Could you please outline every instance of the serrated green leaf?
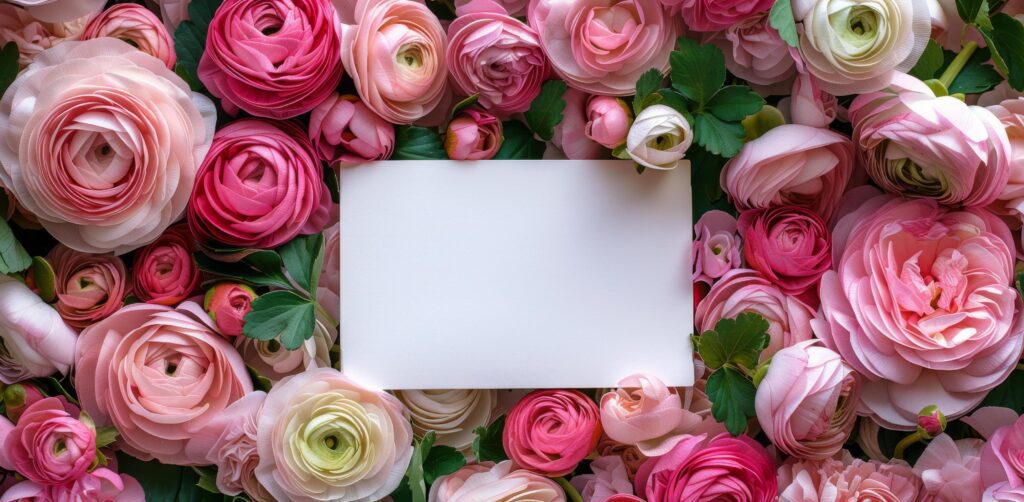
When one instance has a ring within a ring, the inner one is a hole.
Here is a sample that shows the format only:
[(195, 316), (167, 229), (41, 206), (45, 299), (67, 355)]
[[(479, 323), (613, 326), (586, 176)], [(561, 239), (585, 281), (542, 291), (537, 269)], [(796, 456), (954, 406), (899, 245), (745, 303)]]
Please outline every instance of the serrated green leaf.
[(776, 0), (769, 14), (769, 24), (778, 31), (780, 38), (792, 47), (798, 47), (799, 41), (791, 0)]
[(284, 275), (280, 256), (274, 251), (264, 250), (249, 255), (240, 262), (233, 263), (217, 261), (200, 252), (195, 253), (194, 257), (200, 270), (219, 277), (257, 286), (273, 287), (291, 289), (292, 285)]
[(322, 269), (324, 256), (324, 239), (322, 234), (298, 236), (277, 249), (282, 262), (290, 277), (304, 290), (312, 296), (315, 296), (316, 289)]
[(508, 459), (502, 440), (506, 417), (503, 415), (486, 427), (477, 427), (474, 431), (475, 436), (472, 446), (473, 453), (477, 462), (483, 462), (487, 461), (500, 462)]
[(687, 98), (695, 102), (702, 107), (707, 104), (711, 97), (722, 88), (726, 77), (726, 71), (724, 55), (718, 47), (711, 44), (700, 45), (695, 41), (685, 38), (680, 38), (677, 42), (677, 47), (670, 56), (672, 86)]
[(919, 60), (910, 72), (911, 75), (916, 77), (922, 81), (930, 79), (937, 78), (939, 70), (944, 66), (945, 60), (943, 50), (941, 46), (933, 40), (929, 40), (927, 45)]
[(567, 89), (567, 84), (560, 80), (549, 80), (543, 84), (541, 91), (533, 101), (530, 108), (524, 115), (528, 126), (537, 136), (546, 141), (550, 141), (554, 133), (554, 129), (563, 119), (563, 112), (566, 106), (564, 95)]
[(543, 158), (546, 147), (545, 143), (535, 139), (532, 131), (525, 125), (517, 121), (508, 121), (503, 123), (503, 142), (494, 158), (496, 160), (537, 160)]
[(391, 160), (444, 160), (448, 158), (443, 144), (440, 135), (431, 129), (415, 126), (403, 125), (396, 128), (396, 145)]
[(32, 258), (17, 239), (12, 230), (4, 219), (0, 217), (0, 274), (5, 274), (24, 271), (32, 264)]
[(998, 13), (992, 17), (994, 33), (994, 40), (998, 52), (1002, 57), (1007, 68), (1008, 80), (1010, 86), (1019, 91), (1024, 91), (1024, 25), (1015, 18), (1004, 13)]
[(769, 342), (768, 330), (769, 324), (764, 318), (757, 314), (746, 312), (741, 314), (735, 319), (722, 319), (717, 322), (714, 330), (706, 331), (696, 338), (696, 346), (701, 357), (709, 369), (717, 369), (730, 364), (752, 369), (757, 366), (760, 355)]
[(251, 304), (252, 310), (244, 316), (243, 335), (258, 340), (278, 340), (287, 350), (295, 350), (302, 346), (303, 342), (312, 336), (315, 326), (315, 304), (313, 300), (303, 298), (290, 291), (272, 291), (256, 298)]
[(652, 68), (641, 75), (636, 84), (636, 91), (633, 103), (634, 114), (639, 114), (643, 109), (652, 104), (647, 101), (660, 87), (664, 78), (659, 69)]
[(434, 483), (438, 478), (455, 472), (466, 464), (466, 460), (463, 454), (454, 448), (443, 445), (435, 445), (430, 449), (429, 453), (423, 463), (424, 480), (429, 485)]
[(2, 96), (10, 85), (16, 78), (20, 70), (20, 65), (18, 61), (20, 56), (18, 45), (14, 42), (7, 42), (0, 51), (0, 96)]
[(756, 393), (756, 389), (751, 381), (744, 375), (730, 368), (720, 368), (712, 373), (707, 381), (706, 392), (712, 403), (712, 415), (718, 422), (723, 423), (732, 435), (737, 436), (744, 433), (747, 427), (748, 419), (757, 415), (754, 403)]
[(696, 142), (712, 153), (728, 158), (735, 156), (742, 149), (745, 131), (741, 124), (724, 122), (708, 112), (694, 115), (694, 131)]
[(53, 269), (49, 262), (43, 257), (36, 256), (32, 258), (31, 271), (36, 288), (39, 292), (39, 296), (47, 303), (53, 302), (56, 298), (55, 285), (55, 274)]
[(765, 100), (746, 85), (733, 85), (721, 88), (710, 100), (706, 106), (707, 110), (720, 119), (729, 122), (738, 122), (758, 112), (765, 105)]

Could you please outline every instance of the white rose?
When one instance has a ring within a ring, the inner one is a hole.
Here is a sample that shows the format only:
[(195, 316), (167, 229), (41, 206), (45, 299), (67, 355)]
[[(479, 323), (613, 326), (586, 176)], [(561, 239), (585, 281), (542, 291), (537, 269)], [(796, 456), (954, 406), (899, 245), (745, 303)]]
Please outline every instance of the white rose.
[(673, 108), (663, 105), (653, 105), (643, 110), (635, 119), (628, 133), (626, 144), (626, 151), (630, 157), (640, 165), (653, 169), (670, 170), (678, 167), (693, 140), (691, 126), (683, 115)]

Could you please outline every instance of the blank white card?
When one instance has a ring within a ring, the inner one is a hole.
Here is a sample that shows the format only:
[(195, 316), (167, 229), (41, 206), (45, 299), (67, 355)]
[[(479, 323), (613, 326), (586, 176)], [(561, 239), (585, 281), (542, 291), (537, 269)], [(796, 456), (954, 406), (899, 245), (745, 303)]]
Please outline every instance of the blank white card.
[(343, 371), (366, 386), (385, 389), (612, 387), (625, 376), (643, 371), (676, 386), (691, 386), (694, 379), (690, 340), (693, 304), (691, 270), (692, 215), (689, 167), (638, 174), (629, 161), (390, 161), (343, 169), (341, 177), (341, 330)]

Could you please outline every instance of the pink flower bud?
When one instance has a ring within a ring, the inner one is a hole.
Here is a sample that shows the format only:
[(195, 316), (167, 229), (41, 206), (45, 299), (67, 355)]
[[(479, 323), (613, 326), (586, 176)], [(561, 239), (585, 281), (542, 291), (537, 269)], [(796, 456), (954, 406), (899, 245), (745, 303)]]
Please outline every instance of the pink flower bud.
[(622, 99), (605, 96), (595, 96), (589, 100), (587, 107), (587, 114), (588, 120), (585, 131), (587, 137), (610, 149), (614, 149), (625, 142), (633, 119), (630, 109)]
[(501, 145), (502, 137), (502, 126), (496, 117), (486, 112), (470, 109), (462, 112), (449, 124), (445, 143), (445, 147), (450, 159), (455, 160), (487, 160), (492, 158), (498, 151)]
[(928, 436), (928, 438), (933, 438), (944, 432), (947, 424), (947, 419), (941, 412), (936, 405), (930, 405), (921, 410), (918, 417), (918, 431)]
[(6, 411), (7, 415), (13, 422), (17, 422), (24, 411), (34, 403), (43, 399), (46, 397), (36, 386), (28, 382), (20, 382), (6, 387), (3, 391), (3, 401), (6, 407)]
[(252, 310), (251, 303), (257, 296), (251, 288), (245, 285), (225, 282), (216, 285), (208, 290), (204, 299), (204, 308), (215, 324), (220, 333), (226, 336), (233, 337), (242, 335), (245, 315)]

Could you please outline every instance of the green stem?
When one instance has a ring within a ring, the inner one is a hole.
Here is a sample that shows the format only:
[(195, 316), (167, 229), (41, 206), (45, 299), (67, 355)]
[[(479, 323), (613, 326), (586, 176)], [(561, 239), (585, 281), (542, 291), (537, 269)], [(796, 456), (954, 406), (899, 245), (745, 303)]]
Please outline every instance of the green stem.
[(915, 431), (902, 439), (896, 446), (892, 457), (898, 459), (903, 459), (905, 450), (910, 446), (922, 440), (926, 439), (926, 436), (920, 431)]
[(1024, 363), (1019, 363), (1021, 364), (1017, 364), (1015, 369), (1018, 370), (1024, 370)]
[(978, 48), (978, 44), (973, 41), (969, 41), (955, 58), (943, 73), (939, 79), (948, 89), (956, 78), (964, 68), (971, 57)]
[(555, 480), (564, 490), (570, 502), (583, 502), (582, 496), (579, 493), (564, 477), (555, 478)]

